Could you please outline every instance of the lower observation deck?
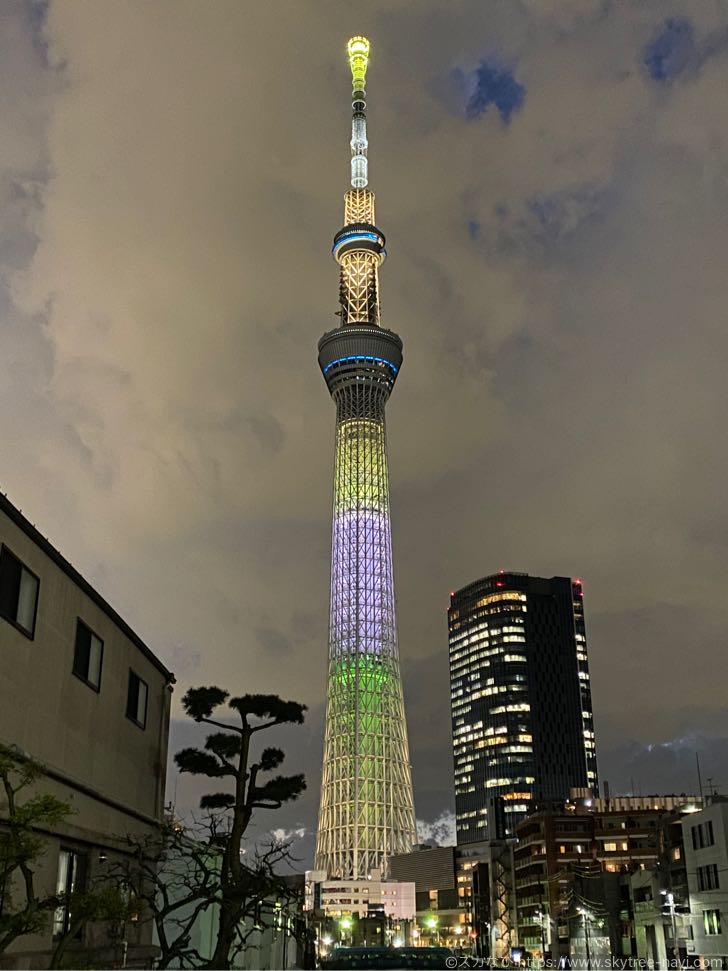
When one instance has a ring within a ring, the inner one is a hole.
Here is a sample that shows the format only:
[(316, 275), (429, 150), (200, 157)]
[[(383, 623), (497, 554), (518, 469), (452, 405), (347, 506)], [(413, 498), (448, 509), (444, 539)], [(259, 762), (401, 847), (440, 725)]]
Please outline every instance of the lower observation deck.
[(386, 387), (387, 393), (391, 392), (402, 363), (402, 341), (394, 332), (369, 324), (354, 324), (340, 327), (323, 335), (319, 343), (319, 364), (331, 394), (349, 384), (365, 382)]

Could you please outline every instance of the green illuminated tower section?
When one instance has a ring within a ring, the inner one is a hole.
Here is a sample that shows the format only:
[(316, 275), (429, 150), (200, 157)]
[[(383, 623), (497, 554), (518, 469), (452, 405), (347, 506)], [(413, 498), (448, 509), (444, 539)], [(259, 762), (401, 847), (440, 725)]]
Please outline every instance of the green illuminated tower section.
[(385, 419), (385, 407), (402, 363), (401, 338), (381, 326), (377, 273), (386, 256), (384, 235), (375, 226), (374, 194), (368, 189), (365, 84), (370, 42), (357, 36), (348, 43), (353, 89), (351, 155), (351, 187), (345, 194), (344, 226), (334, 237), (333, 254), (340, 267), (341, 326), (320, 338), (319, 363), (336, 407), (336, 426), (327, 702), (323, 772), (315, 867), (335, 879), (366, 879), (374, 869), (386, 873), (389, 855), (410, 851), (416, 839), (411, 775), (396, 631)]

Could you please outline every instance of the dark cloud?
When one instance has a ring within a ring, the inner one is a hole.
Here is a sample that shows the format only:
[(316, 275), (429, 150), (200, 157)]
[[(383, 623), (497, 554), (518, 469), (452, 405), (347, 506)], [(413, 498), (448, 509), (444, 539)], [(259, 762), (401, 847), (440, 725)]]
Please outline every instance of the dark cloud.
[(491, 59), (484, 59), (473, 71), (467, 74), (459, 71), (454, 74), (455, 83), (463, 90), (465, 116), (470, 119), (475, 119), (484, 114), (491, 105), (495, 106), (503, 122), (509, 122), (513, 114), (522, 107), (525, 99), (526, 89), (516, 78), (512, 70)]
[[(644, 56), (665, 30), (664, 0), (625, 4), (578, 0), (483, 4), (482, 0), (371, 2), (355, 13), (337, 0), (276, 0), (271, 4), (96, 0), (93, 4), (4, 5), (0, 9), (0, 431), (3, 488), (180, 675), (174, 706), (191, 682), (219, 683), (235, 693), (276, 690), (311, 706), (305, 727), (281, 739), (291, 771), (306, 771), (310, 787), (300, 801), (257, 825), (306, 832), (301, 853), (310, 854), (316, 818), (326, 668), (334, 410), (316, 365), (316, 341), (336, 321), (338, 270), (329, 257), (348, 177), (350, 95), (343, 52), (348, 35), (369, 32), (374, 45), (369, 87), (371, 177), (390, 257), (381, 274), (384, 322), (403, 336), (406, 359), (388, 410), (394, 548), (400, 642), (419, 820), (432, 825), (452, 808), (445, 608), (450, 590), (499, 568), (583, 576), (601, 769), (616, 791), (638, 777), (644, 790), (691, 787), (688, 754), (668, 766), (676, 739), (691, 738), (719, 777), (725, 678), (728, 462), (720, 426), (726, 410), (728, 198), (725, 116), (727, 11), (710, 0), (674, 0), (669, 16), (690, 25)], [(178, 780), (178, 805), (197, 802), (189, 779)], [(175, 722), (173, 748), (191, 732)]]
[(700, 784), (704, 793), (715, 791), (728, 796), (728, 736), (708, 737), (695, 733), (646, 745), (633, 740), (625, 741), (612, 749), (604, 749), (601, 758), (602, 779), (609, 782), (611, 792), (638, 795), (650, 795), (658, 793), (698, 794)]
[(257, 640), (266, 652), (270, 652), (274, 656), (280, 656), (290, 652), (293, 646), (290, 639), (280, 631), (276, 629), (267, 627), (258, 627), (254, 632)]
[(661, 84), (666, 84), (680, 77), (695, 75), (711, 57), (725, 53), (728, 46), (728, 31), (724, 24), (706, 32), (699, 37), (691, 20), (685, 17), (671, 17), (664, 21), (655, 35), (644, 47), (642, 61), (649, 78)]
[(660, 82), (670, 81), (684, 71), (696, 55), (696, 44), (694, 27), (688, 19), (672, 17), (666, 19), (654, 38), (646, 45), (643, 56), (644, 65), (651, 79)]

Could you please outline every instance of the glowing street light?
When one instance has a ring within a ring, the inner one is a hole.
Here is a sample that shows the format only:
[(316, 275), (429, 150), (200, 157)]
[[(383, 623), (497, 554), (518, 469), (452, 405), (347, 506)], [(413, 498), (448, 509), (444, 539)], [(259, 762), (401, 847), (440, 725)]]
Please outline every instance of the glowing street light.
[(436, 935), (436, 940), (439, 944), (439, 930), (438, 926), (439, 920), (437, 916), (433, 914), (431, 914), (424, 919), (424, 924), (431, 935)]

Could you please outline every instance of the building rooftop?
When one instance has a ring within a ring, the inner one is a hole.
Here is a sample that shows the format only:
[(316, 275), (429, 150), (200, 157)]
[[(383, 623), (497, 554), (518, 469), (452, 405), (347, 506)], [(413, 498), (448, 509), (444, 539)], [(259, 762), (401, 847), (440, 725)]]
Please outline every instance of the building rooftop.
[(0, 510), (33, 542), (97, 605), (141, 652), (165, 677), (169, 684), (175, 683), (175, 677), (158, 658), (141, 638), (105, 599), (22, 513), (4, 494), (0, 492)]

